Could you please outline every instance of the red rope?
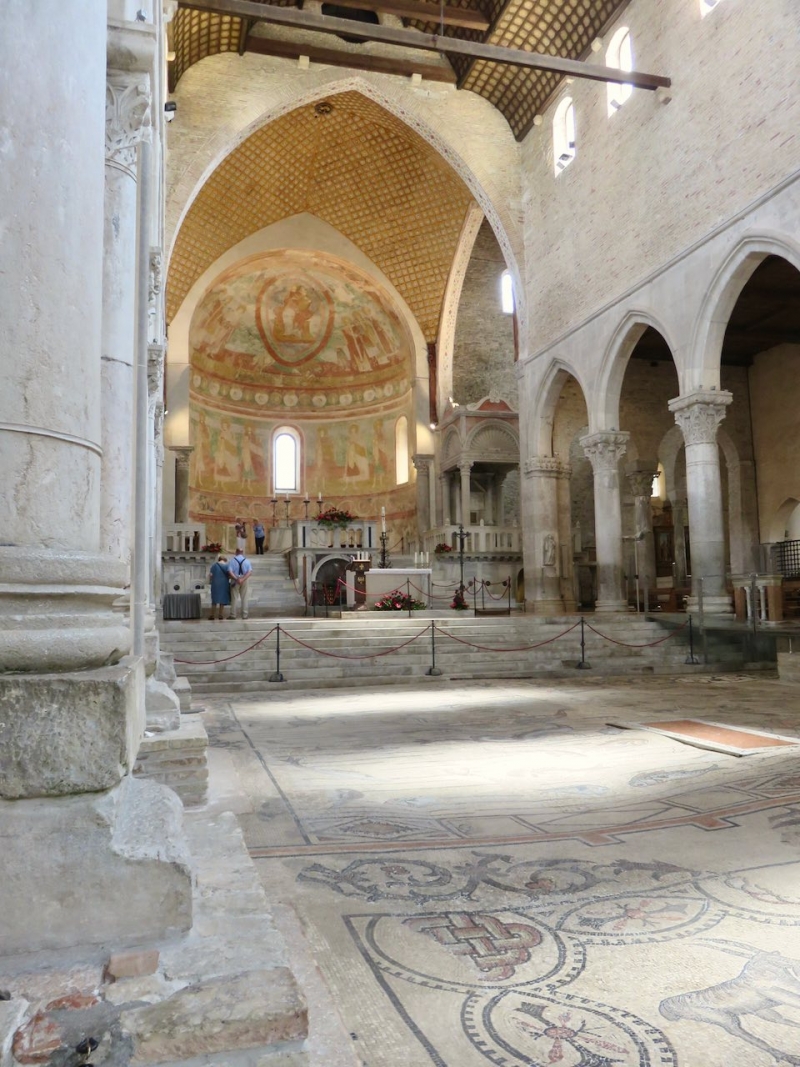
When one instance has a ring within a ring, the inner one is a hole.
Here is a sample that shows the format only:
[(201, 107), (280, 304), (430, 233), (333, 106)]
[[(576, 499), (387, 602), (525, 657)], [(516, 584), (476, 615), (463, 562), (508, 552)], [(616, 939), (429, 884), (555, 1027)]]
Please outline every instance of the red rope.
[(654, 647), (669, 640), (682, 630), (688, 625), (689, 619), (664, 637), (652, 642), (634, 644), (620, 641), (602, 633), (593, 627), (590, 623), (586, 622), (586, 627), (603, 639), (620, 646), (634, 648)]
[(282, 632), (296, 643), (307, 649), (318, 654), (332, 658), (344, 660), (360, 660), (378, 658), (394, 653), (416, 640), (428, 631), (429, 627), (425, 627), (422, 631), (397, 646), (378, 653), (374, 653), (364, 656), (354, 656), (342, 655), (322, 650), (314, 647), (296, 637), (284, 629)]
[(535, 644), (510, 648), (499, 648), (488, 646), (479, 645), (457, 637), (453, 634), (438, 627), (437, 632), (469, 647), (484, 651), (501, 652), (518, 652), (532, 650), (554, 642), (572, 631), (580, 624), (580, 620), (572, 626), (551, 638)]
[(208, 661), (193, 661), (182, 659), (174, 658), (175, 663), (194, 665), (212, 665), (229, 661), (236, 658), (255, 648), (275, 632), (276, 627), (275, 626), (252, 645), (233, 655), (216, 660)]

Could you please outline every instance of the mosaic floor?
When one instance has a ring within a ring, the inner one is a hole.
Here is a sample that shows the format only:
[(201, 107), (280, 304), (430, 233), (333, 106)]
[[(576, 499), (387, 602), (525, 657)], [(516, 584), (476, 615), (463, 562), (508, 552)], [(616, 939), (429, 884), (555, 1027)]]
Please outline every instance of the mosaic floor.
[(694, 677), (537, 684), (519, 682), (286, 694), (211, 703), (205, 716), (212, 742), (212, 769), (234, 784), (226, 801), (239, 815), (252, 856), (270, 893), (293, 906), (364, 1067), (724, 1067), (800, 1066), (800, 755), (783, 749), (742, 759), (686, 746), (662, 736), (615, 729), (606, 720), (693, 716), (799, 736), (798, 689), (762, 677)]

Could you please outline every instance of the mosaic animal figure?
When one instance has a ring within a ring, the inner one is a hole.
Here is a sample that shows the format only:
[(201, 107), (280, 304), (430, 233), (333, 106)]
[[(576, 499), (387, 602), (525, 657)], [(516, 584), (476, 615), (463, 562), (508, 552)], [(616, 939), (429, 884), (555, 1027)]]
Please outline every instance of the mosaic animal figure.
[(800, 1056), (785, 1053), (744, 1029), (740, 1021), (742, 1016), (754, 1015), (763, 1020), (788, 1026), (800, 1027), (800, 1024), (780, 1014), (782, 1005), (800, 1009), (800, 962), (776, 952), (758, 952), (749, 960), (738, 975), (717, 985), (667, 998), (659, 1006), (660, 1013), (669, 1020), (703, 1022), (719, 1026), (727, 1032), (788, 1063), (800, 1065)]

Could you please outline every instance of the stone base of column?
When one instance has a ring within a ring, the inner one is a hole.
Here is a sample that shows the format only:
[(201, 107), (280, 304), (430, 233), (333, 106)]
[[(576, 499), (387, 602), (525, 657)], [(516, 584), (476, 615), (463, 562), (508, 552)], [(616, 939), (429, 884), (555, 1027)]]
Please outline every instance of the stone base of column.
[[(718, 616), (733, 615), (734, 611), (732, 599), (728, 594), (721, 596), (703, 596), (703, 610), (704, 614)], [(691, 596), (687, 598), (686, 609), (689, 614), (699, 614), (699, 601), (697, 597)]]
[(559, 597), (557, 598), (540, 599), (532, 601), (528, 601), (526, 605), (526, 612), (541, 616), (562, 616), (565, 612), (563, 600)]
[(0, 867), (0, 898), (3, 902), (3, 953), (11, 955), (113, 942), (143, 943), (188, 930), (192, 919), (192, 874), (182, 828), (182, 805), (176, 794), (162, 785), (126, 778), (112, 790), (70, 797), (0, 801), (0, 824), (3, 828), (3, 852)]
[(595, 605), (595, 613), (627, 612), (630, 609), (628, 603), (624, 600), (598, 600)]

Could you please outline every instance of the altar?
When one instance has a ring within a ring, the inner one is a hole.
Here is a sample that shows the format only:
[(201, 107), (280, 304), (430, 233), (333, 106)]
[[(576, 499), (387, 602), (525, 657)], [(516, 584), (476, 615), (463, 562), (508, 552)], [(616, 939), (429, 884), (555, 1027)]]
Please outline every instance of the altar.
[[(431, 603), (431, 576), (432, 572), (430, 568), (385, 568), (373, 567), (366, 571), (366, 599), (364, 607), (371, 610), (377, 601), (388, 593), (398, 590), (404, 595), (408, 592), (414, 599), (424, 602), (428, 608)], [(347, 595), (347, 606), (352, 609), (356, 607), (354, 590), (348, 582)]]

